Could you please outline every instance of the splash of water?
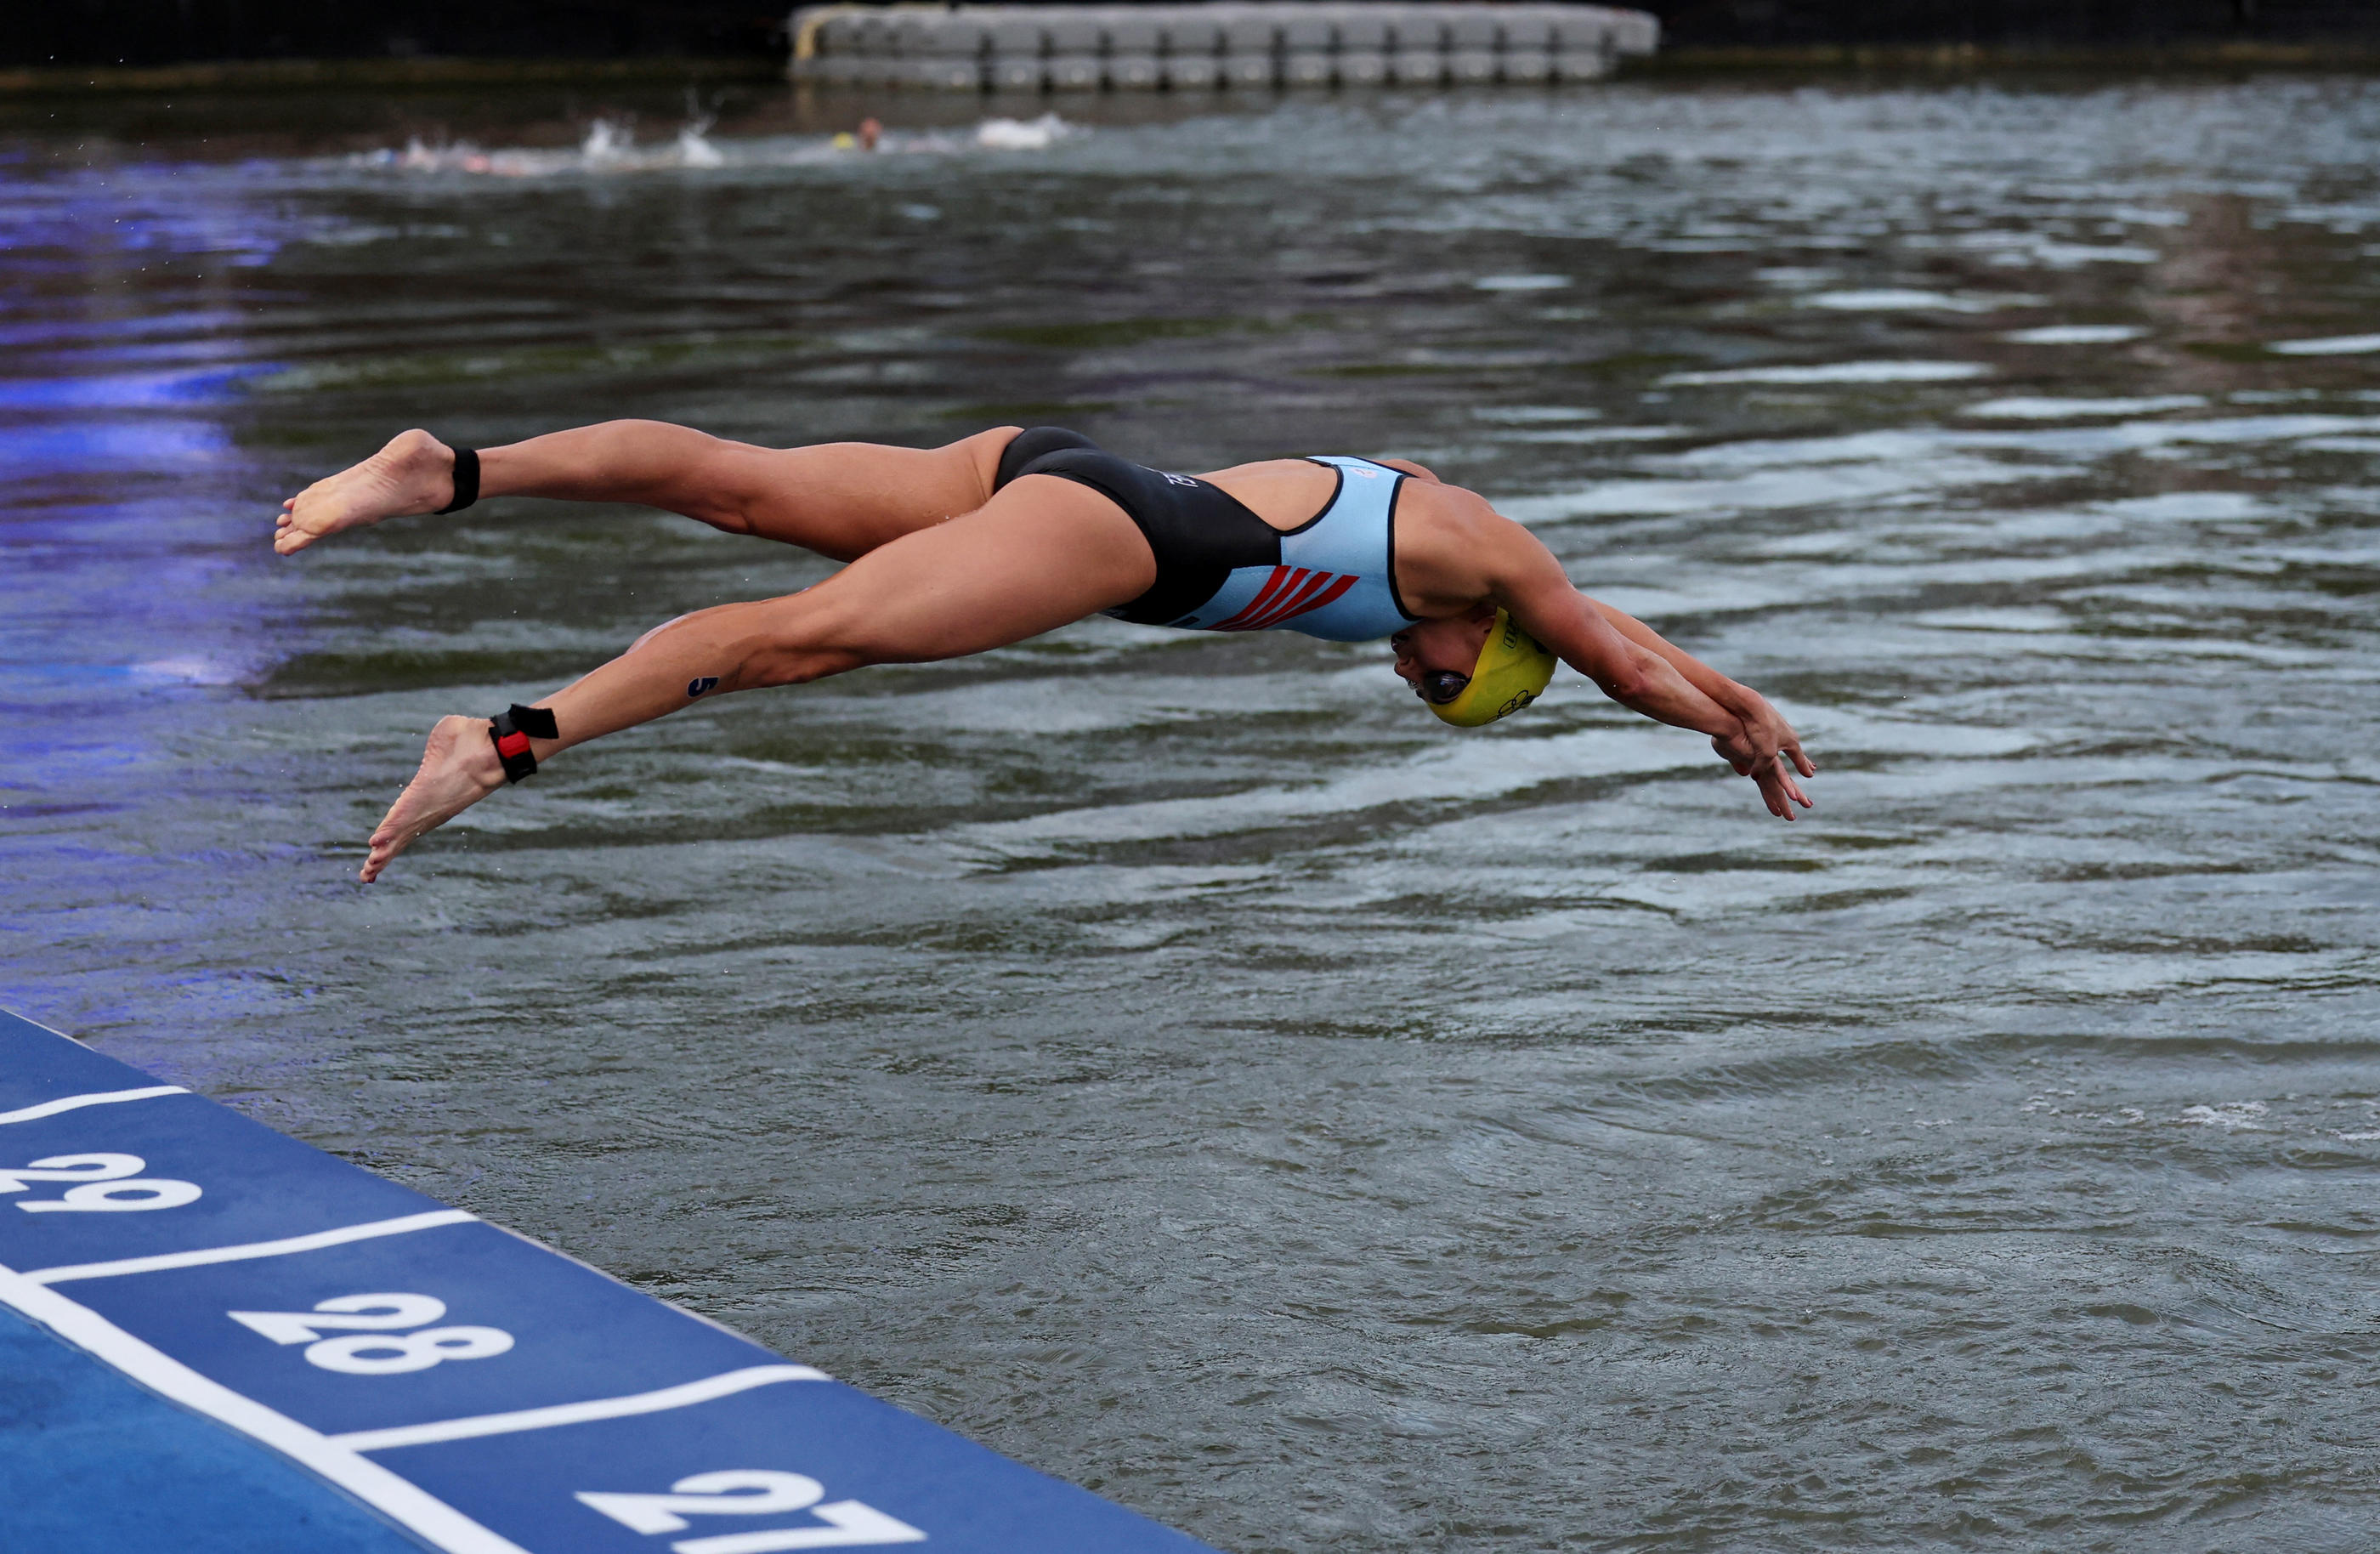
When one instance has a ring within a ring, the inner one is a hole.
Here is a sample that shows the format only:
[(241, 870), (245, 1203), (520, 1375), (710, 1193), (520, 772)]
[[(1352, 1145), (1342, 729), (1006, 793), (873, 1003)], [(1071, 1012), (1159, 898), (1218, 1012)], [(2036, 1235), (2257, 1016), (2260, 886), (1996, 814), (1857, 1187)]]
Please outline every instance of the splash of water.
[[(518, 147), (488, 151), (466, 140), (431, 144), (414, 137), (402, 151), (383, 150), (346, 159), (347, 164), (417, 173), (460, 173), (507, 177), (540, 177), (598, 173), (612, 176), (737, 166), (751, 167), (787, 166), (832, 159), (852, 152), (847, 137), (773, 137), (722, 142), (710, 139), (716, 117), (689, 102), (687, 117), (669, 142), (639, 147), (630, 122), (608, 117), (594, 118), (577, 145), (565, 150)], [(1084, 131), (1053, 113), (1027, 121), (996, 117), (984, 121), (970, 133), (929, 131), (885, 135), (873, 154), (956, 155), (977, 151), (1040, 152)]]
[(693, 118), (680, 128), (675, 142), (675, 151), (679, 163), (686, 167), (703, 168), (717, 167), (724, 164), (726, 156), (705, 137), (716, 120), (713, 115), (702, 115)]
[(1048, 113), (1034, 120), (1022, 121), (1001, 117), (990, 118), (978, 127), (975, 138), (977, 144), (987, 149), (1002, 150), (1044, 150), (1071, 132), (1072, 127), (1054, 113)]
[(625, 159), (632, 152), (634, 145), (633, 130), (624, 124), (599, 116), (590, 126), (579, 148), (580, 158), (590, 166), (599, 166)]

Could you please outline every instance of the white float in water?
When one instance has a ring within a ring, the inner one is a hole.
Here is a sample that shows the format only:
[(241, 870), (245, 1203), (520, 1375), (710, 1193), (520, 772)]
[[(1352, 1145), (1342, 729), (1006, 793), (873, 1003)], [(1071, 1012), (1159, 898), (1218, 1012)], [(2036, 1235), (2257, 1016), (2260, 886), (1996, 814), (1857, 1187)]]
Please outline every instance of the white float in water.
[(1804, 366), (1776, 366), (1671, 373), (1658, 381), (1664, 386), (1741, 384), (1848, 384), (1954, 381), (1985, 375), (1991, 370), (1984, 364), (1949, 361), (1906, 360), (1853, 362)]
[(989, 149), (1004, 150), (1045, 150), (1069, 132), (1069, 127), (1053, 112), (1028, 122), (1002, 117), (988, 119), (978, 127), (975, 138), (978, 144)]
[(2380, 353), (2380, 334), (2315, 338), (2277, 343), (2267, 347), (2276, 354), (2293, 356), (2317, 356)]
[(2121, 343), (2142, 337), (2147, 331), (2134, 326), (2082, 324), (2058, 324), (2041, 326), (2010, 332), (2000, 337), (2010, 343), (2034, 345), (2088, 345)]

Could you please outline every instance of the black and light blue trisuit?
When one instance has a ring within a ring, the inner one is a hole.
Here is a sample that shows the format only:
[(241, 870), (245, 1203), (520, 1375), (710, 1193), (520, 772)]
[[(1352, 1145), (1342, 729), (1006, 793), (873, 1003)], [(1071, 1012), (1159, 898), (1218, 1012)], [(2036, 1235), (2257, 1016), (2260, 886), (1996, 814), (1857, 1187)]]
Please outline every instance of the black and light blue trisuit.
[(1159, 472), (1104, 452), (1080, 434), (1052, 427), (1021, 431), (1002, 455), (994, 491), (1025, 475), (1054, 475), (1099, 491), (1121, 506), (1146, 536), (1157, 562), (1157, 581), (1144, 595), (1106, 613), (1135, 623), (1217, 631), (1284, 629), (1329, 639), (1356, 642), (1385, 637), (1416, 622), (1398, 596), (1393, 573), (1396, 506), (1405, 475), (1364, 458), (1320, 456), (1310, 461), (1335, 469), (1339, 478), (1331, 498), (1316, 516), (1293, 530), (1276, 529), (1222, 490), (1194, 477)]

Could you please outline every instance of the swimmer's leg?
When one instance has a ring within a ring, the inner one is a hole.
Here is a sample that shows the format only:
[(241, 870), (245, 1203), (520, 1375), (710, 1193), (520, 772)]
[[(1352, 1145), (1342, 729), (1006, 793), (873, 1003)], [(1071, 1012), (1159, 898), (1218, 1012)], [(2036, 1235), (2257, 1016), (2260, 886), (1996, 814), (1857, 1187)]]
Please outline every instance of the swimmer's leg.
[[(605, 422), (480, 451), (480, 496), (525, 495), (571, 500), (637, 503), (676, 512), (728, 532), (771, 538), (845, 561), (905, 534), (982, 506), (990, 498), (1000, 455), (1018, 429), (998, 427), (936, 450), (845, 443), (776, 451), (720, 439), (692, 429), (654, 421)], [(454, 500), (454, 449), (417, 429), (402, 433), (371, 457), (287, 499), (276, 526), (275, 550), (287, 555), (330, 535), (392, 517), (435, 512)]]
[[(979, 510), (884, 543), (820, 584), (789, 597), (697, 611), (647, 634), (632, 650), (536, 705), (553, 710), (561, 738), (530, 742), (540, 763), (561, 749), (664, 715), (707, 695), (811, 681), (870, 664), (926, 662), (966, 655), (1020, 641), (1138, 597), (1155, 581), (1155, 561), (1139, 529), (1112, 501), (1089, 489), (1050, 475), (1016, 480)], [(371, 881), (408, 844), (503, 784), (486, 719), (453, 716), (435, 726), (417, 775), (373, 833), (361, 878)]]

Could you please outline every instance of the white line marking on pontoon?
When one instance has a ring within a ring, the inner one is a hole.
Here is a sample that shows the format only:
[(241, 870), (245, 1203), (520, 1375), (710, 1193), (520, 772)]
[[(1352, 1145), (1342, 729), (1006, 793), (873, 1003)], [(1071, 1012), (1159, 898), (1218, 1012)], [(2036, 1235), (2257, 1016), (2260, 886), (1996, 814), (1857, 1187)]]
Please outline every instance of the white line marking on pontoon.
[(61, 1098), (9, 1111), (0, 1112), (0, 1124), (30, 1121), (89, 1106), (110, 1104), (188, 1093), (187, 1087), (176, 1086), (157, 1086), (119, 1091), (99, 1092)]
[(692, 1382), (644, 1393), (409, 1426), (346, 1433), (328, 1438), (334, 1443), (358, 1451), (371, 1451), (641, 1414), (693, 1405), (763, 1385), (786, 1381), (825, 1381), (832, 1378), (810, 1366), (787, 1364), (747, 1367)]
[(32, 1270), (19, 1276), (30, 1281), (48, 1284), (294, 1254), (360, 1240), (405, 1233), (445, 1225), (476, 1221), (477, 1217), (461, 1209), (448, 1208), (275, 1240)]
[(528, 1554), (523, 1548), (344, 1445), (201, 1375), (67, 1298), (9, 1269), (0, 1269), (0, 1302), (47, 1328), (143, 1385), (287, 1455), (415, 1533), (446, 1554)]

